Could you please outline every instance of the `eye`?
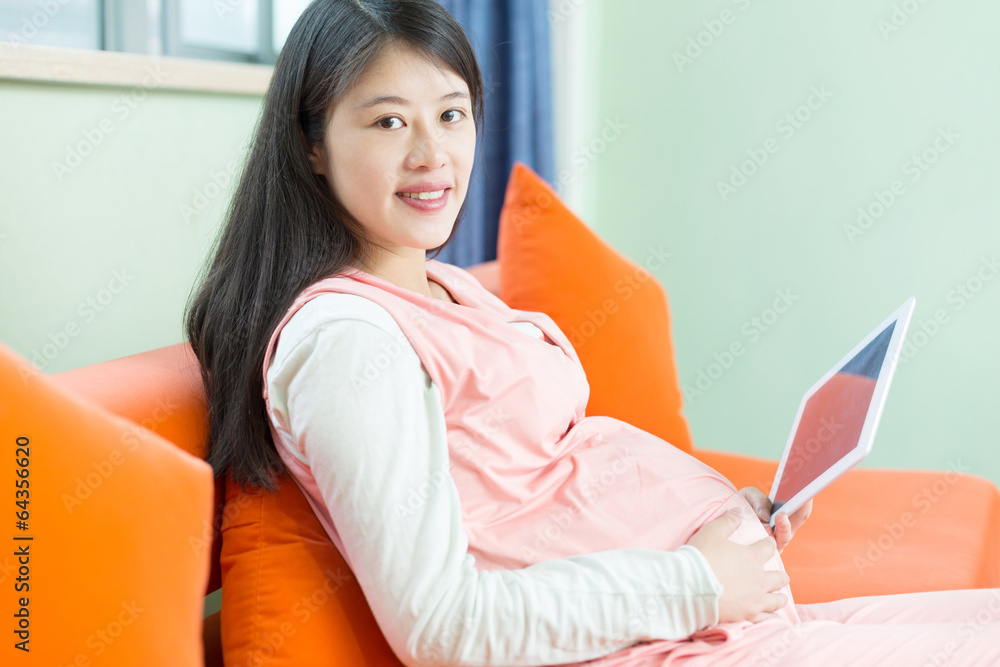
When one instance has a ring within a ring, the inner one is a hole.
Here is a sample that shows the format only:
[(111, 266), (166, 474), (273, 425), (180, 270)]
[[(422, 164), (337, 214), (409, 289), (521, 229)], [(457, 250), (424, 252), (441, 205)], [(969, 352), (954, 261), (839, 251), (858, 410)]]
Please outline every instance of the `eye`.
[(447, 114), (456, 114), (457, 117), (453, 118), (455, 119), (447, 122), (457, 122), (462, 118), (466, 116), (465, 111), (458, 109), (453, 109), (445, 111), (442, 115), (443, 119)]
[(398, 121), (402, 122), (400, 118), (394, 116), (390, 116), (376, 121), (376, 125), (384, 129), (395, 129), (397, 128), (385, 126), (385, 123), (389, 121)]

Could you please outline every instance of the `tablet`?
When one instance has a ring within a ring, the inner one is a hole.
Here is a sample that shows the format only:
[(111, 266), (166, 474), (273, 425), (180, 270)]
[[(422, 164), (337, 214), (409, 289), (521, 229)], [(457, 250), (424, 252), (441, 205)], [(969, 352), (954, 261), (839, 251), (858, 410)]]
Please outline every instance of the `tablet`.
[(897, 365), (907, 328), (915, 306), (915, 298), (911, 297), (863, 340), (806, 392), (801, 402), (769, 496), (772, 502), (771, 527), (778, 511), (792, 513), (870, 453), (889, 387)]

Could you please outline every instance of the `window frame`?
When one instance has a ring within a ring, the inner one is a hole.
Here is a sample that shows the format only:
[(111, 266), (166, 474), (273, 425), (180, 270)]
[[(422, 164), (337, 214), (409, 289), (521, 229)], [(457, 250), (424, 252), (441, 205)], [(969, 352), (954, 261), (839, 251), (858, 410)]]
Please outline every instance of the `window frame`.
[(263, 96), (270, 81), (274, 66), (209, 60), (197, 60), (167, 56), (110, 51), (0, 43), (0, 81), (27, 81), (55, 83), (150, 88), (151, 73), (164, 71), (169, 74), (154, 87), (158, 90), (179, 90)]

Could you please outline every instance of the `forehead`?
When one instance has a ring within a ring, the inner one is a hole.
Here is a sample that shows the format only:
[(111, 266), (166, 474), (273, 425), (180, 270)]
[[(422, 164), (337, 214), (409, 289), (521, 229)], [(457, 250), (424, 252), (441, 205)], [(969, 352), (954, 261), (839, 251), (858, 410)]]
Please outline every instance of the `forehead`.
[(352, 108), (375, 96), (397, 96), (416, 101), (432, 98), (436, 100), (444, 93), (458, 91), (468, 94), (469, 89), (465, 81), (447, 65), (414, 48), (404, 45), (390, 45), (385, 48), (372, 64), (368, 66), (344, 96), (345, 102), (350, 102)]

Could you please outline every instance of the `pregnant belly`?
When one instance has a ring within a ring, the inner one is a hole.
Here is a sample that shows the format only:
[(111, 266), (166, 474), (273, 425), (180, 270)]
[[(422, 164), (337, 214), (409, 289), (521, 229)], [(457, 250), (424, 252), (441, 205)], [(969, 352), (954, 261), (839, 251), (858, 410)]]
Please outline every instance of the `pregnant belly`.
[[(697, 530), (733, 507), (743, 511), (743, 519), (730, 540), (748, 546), (768, 536), (762, 525), (738, 490), (718, 472), (659, 438), (619, 420), (606, 417), (586, 417), (575, 424), (563, 437), (575, 439), (567, 445), (565, 456), (531, 476), (500, 474), (485, 464), (473, 474), (457, 474), (455, 478), (463, 508), (463, 523), (469, 538), (469, 552), (476, 557), (476, 566), (483, 570), (522, 568), (546, 560), (615, 549), (638, 548), (671, 551), (686, 543)], [(655, 640), (639, 643), (604, 657), (600, 664), (604, 667), (645, 664), (665, 664), (665, 657), (676, 652), (700, 653), (743, 635), (753, 624), (745, 622), (717, 624), (696, 632), (690, 639), (701, 641)], [(789, 586), (782, 589), (789, 602), (776, 613), (786, 623), (800, 623)], [(777, 553), (764, 566), (770, 570), (785, 570)], [(496, 495), (517, 502), (496, 503)], [(515, 461), (516, 453), (506, 452)]]
[[(575, 441), (559, 461), (529, 475), (506, 476), (481, 470), (478, 479), (455, 474), (463, 509), (463, 519), (479, 569), (513, 569), (546, 559), (618, 548), (644, 548), (672, 550), (685, 543), (701, 526), (733, 506), (749, 508), (732, 484), (713, 469), (657, 437), (621, 421), (607, 417), (585, 417), (563, 436)], [(496, 503), (496, 496), (519, 499), (519, 503)], [(766, 535), (756, 519), (748, 518), (760, 530), (757, 539)]]
[[(576, 439), (573, 447), (567, 447), (567, 455), (530, 479), (503, 479), (495, 476), (474, 486), (466, 477), (456, 477), (463, 508), (463, 522), (479, 569), (517, 569), (544, 560), (613, 549), (644, 548), (671, 551), (686, 543), (699, 528), (733, 507), (744, 511), (744, 519), (730, 539), (738, 544), (750, 544), (768, 536), (758, 518), (731, 482), (710, 467), (659, 438), (619, 420), (607, 417), (588, 417), (576, 423), (564, 437)], [(521, 496), (521, 502), (513, 512), (491, 503), (487, 488)], [(777, 554), (766, 565), (767, 569), (784, 570)]]

